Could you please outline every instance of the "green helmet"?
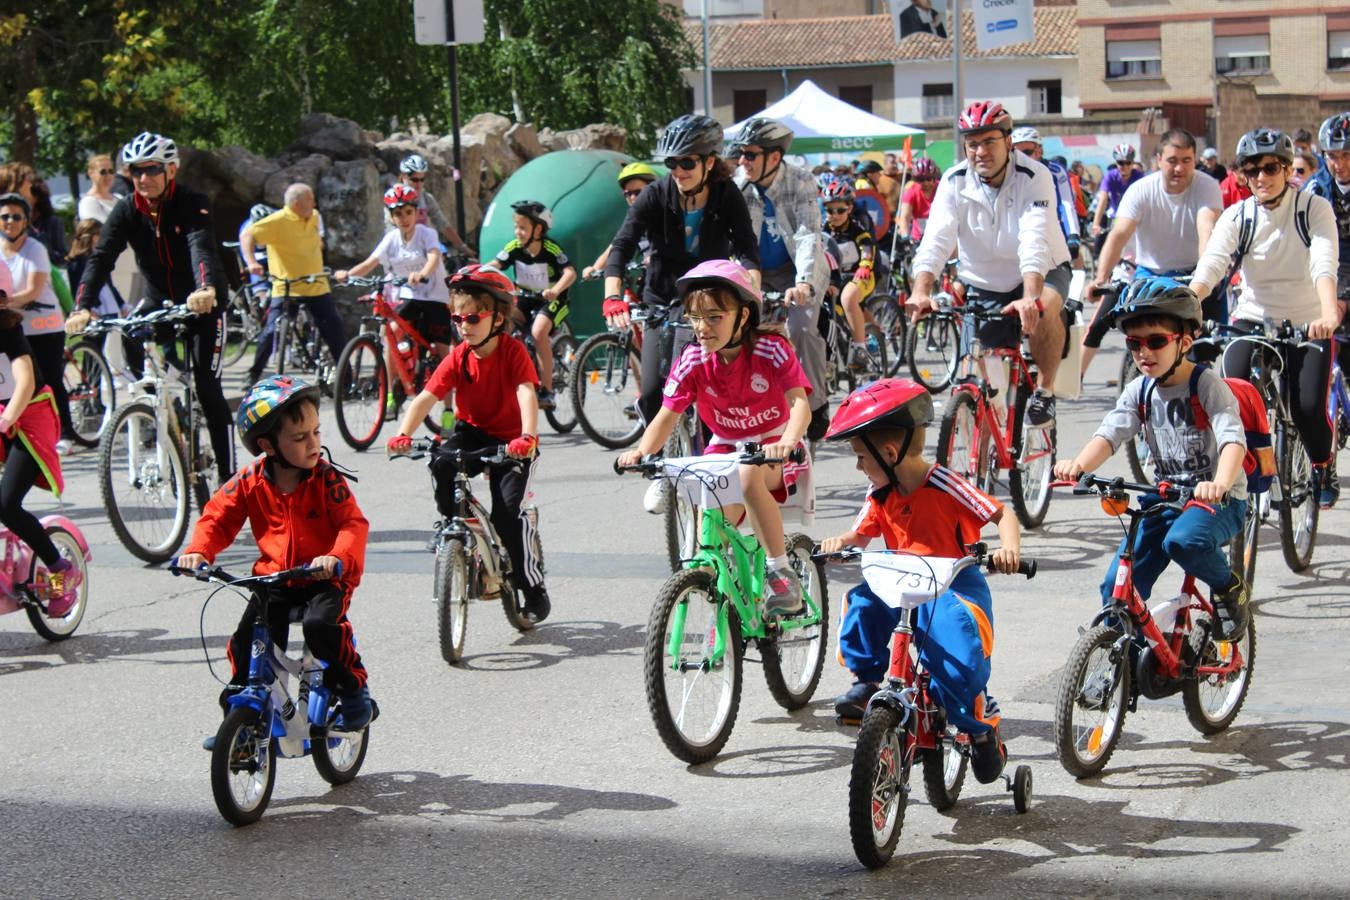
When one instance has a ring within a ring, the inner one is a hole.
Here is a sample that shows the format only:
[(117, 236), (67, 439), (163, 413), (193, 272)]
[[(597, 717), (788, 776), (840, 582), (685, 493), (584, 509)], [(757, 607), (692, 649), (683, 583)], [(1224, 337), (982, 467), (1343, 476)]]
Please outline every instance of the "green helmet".
[(616, 179), (620, 184), (631, 179), (638, 178), (650, 183), (659, 179), (662, 175), (652, 166), (646, 162), (636, 161), (623, 166)]

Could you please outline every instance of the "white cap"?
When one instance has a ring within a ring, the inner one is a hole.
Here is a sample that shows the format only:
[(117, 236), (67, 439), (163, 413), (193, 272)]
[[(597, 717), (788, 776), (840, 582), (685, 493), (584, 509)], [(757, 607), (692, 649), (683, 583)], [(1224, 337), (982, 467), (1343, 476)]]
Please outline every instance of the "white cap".
[(1218, 159), (1218, 152), (1216, 148), (1212, 147), (1207, 147), (1202, 153), (1202, 158), (1207, 159)]

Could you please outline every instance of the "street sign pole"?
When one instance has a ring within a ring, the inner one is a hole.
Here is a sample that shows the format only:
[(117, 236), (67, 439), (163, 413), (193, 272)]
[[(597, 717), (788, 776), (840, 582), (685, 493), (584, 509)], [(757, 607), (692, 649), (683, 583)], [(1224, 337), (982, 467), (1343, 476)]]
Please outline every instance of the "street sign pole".
[(456, 205), (456, 227), (462, 242), (465, 238), (465, 225), (464, 194), (462, 174), (458, 76), (457, 71), (457, 46), (455, 40), (455, 25), (453, 0), (445, 0), (446, 30), (446, 43), (448, 54), (450, 92), (451, 96), (452, 142)]
[(457, 48), (458, 43), (481, 43), (484, 39), (484, 15), (483, 0), (414, 0), (414, 36), (418, 44), (431, 46), (443, 44), (447, 49), (451, 103), (451, 116), (456, 209), (456, 225), (462, 240), (465, 230), (464, 194), (462, 174)]

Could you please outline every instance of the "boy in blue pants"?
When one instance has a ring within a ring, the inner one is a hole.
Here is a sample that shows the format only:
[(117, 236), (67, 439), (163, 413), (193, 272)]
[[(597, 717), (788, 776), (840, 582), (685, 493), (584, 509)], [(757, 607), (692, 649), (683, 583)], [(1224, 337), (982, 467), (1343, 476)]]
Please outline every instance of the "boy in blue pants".
[[(871, 484), (864, 508), (849, 531), (821, 542), (822, 552), (834, 552), (846, 546), (865, 546), (873, 537), (882, 537), (888, 549), (935, 557), (959, 558), (967, 555), (967, 545), (978, 541), (984, 524), (996, 522), (1002, 547), (991, 554), (995, 568), (1004, 573), (1016, 572), (1020, 562), (1020, 532), (1015, 517), (1005, 514), (1004, 507), (946, 468), (923, 458), (924, 434), (933, 417), (933, 403), (926, 389), (907, 379), (883, 379), (854, 391), (840, 406), (825, 439), (850, 441), (859, 467)], [(992, 599), (982, 570), (972, 566), (959, 574), (948, 591), (917, 610), (916, 631), (920, 662), (930, 674), (930, 691), (945, 710), (948, 722), (971, 737), (972, 771), (981, 783), (993, 782), (1002, 772), (1005, 758), (998, 732), (998, 706), (987, 692), (993, 646)], [(887, 673), (890, 657), (890, 639), (902, 611), (886, 606), (864, 583), (849, 591), (840, 624), (839, 654), (856, 681), (850, 690), (836, 699), (836, 711), (843, 719), (859, 719)]]
[[(1243, 526), (1248, 493), (1243, 465), (1247, 439), (1236, 398), (1221, 378), (1207, 368), (1198, 371), (1187, 355), (1202, 318), (1200, 301), (1189, 288), (1167, 277), (1152, 277), (1134, 282), (1112, 312), (1142, 375), (1128, 385), (1095, 434), (1073, 460), (1056, 463), (1055, 475), (1072, 481), (1104, 464), (1122, 443), (1132, 440), (1142, 427), (1154, 462), (1156, 480), (1192, 489), (1192, 499), (1181, 512), (1170, 508), (1142, 522), (1134, 550), (1133, 585), (1146, 602), (1157, 579), (1171, 560), (1212, 589), (1221, 638), (1231, 641), (1248, 629), (1250, 587), (1230, 568), (1223, 548)], [(1123, 541), (1101, 587), (1104, 604), (1111, 601), (1120, 554), (1125, 549)], [(1195, 399), (1208, 418), (1208, 428), (1196, 426)], [(1144, 508), (1163, 501), (1154, 494), (1139, 499)]]

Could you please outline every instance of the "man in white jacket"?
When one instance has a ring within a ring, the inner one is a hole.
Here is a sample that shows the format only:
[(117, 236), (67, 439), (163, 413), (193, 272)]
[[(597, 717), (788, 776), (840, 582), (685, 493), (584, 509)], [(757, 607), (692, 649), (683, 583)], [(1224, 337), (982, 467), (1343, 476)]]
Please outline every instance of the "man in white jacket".
[(817, 201), (817, 185), (808, 171), (782, 161), (793, 139), (793, 132), (775, 119), (749, 118), (729, 143), (729, 157), (741, 163), (734, 179), (746, 202), (754, 231), (760, 236), (760, 263), (763, 290), (783, 291), (788, 309), (787, 332), (811, 385), (812, 420), (807, 437), (814, 441), (823, 437), (828, 423), (828, 390), (825, 384), (826, 347), (818, 326), (822, 302), (829, 280), (829, 269), (824, 254), (821, 213)]
[(958, 123), (966, 159), (945, 172), (934, 197), (927, 225), (914, 261), (914, 291), (907, 305), (916, 321), (937, 307), (931, 296), (936, 279), (955, 250), (959, 260), (959, 279), (968, 287), (967, 302), (987, 311), (1002, 311), (1008, 320), (980, 324), (979, 337), (986, 349), (1017, 347), (1020, 341), (1014, 315), (1020, 320), (1021, 333), (1031, 336), (1031, 352), (1039, 371), (1039, 386), (1027, 405), (1027, 423), (1038, 428), (1052, 427), (1055, 420), (1054, 380), (1064, 350), (1065, 330), (1060, 311), (1072, 277), (1067, 245), (1056, 219), (1056, 194), (1050, 171), (1011, 146), (1012, 119), (998, 102), (975, 102), (964, 111)]

